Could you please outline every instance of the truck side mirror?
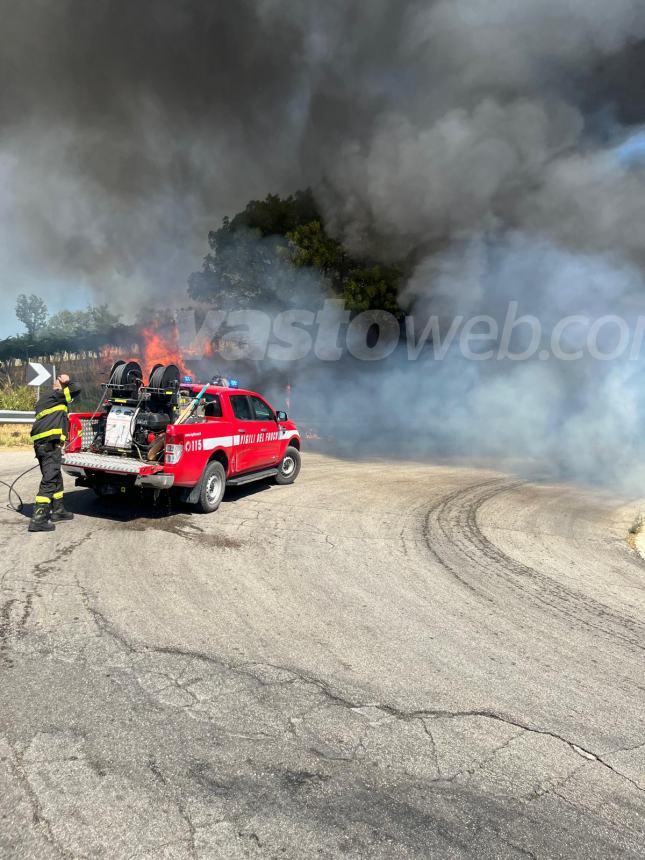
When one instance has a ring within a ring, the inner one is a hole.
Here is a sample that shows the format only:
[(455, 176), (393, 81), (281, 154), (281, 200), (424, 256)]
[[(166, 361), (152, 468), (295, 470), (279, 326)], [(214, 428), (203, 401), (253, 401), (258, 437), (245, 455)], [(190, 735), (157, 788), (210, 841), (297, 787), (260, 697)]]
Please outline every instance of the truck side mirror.
[(276, 417), (278, 422), (287, 421), (288, 419), (287, 413), (284, 411), (277, 411), (276, 413)]

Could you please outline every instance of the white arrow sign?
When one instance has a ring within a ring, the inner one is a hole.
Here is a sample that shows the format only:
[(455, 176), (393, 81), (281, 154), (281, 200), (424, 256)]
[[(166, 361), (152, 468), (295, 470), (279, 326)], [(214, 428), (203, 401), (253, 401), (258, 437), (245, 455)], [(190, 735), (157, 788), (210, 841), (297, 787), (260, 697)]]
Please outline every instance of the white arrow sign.
[(52, 377), (52, 372), (43, 365), (43, 364), (35, 362), (29, 362), (28, 384), (31, 386), (40, 386)]

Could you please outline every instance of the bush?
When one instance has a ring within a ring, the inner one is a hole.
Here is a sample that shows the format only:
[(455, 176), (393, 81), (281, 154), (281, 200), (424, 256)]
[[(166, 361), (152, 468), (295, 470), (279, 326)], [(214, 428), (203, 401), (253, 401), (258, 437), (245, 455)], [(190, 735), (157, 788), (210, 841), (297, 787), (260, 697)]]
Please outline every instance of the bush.
[(36, 390), (34, 387), (25, 385), (17, 386), (8, 385), (0, 389), (0, 409), (8, 410), (29, 411), (33, 411), (36, 401)]

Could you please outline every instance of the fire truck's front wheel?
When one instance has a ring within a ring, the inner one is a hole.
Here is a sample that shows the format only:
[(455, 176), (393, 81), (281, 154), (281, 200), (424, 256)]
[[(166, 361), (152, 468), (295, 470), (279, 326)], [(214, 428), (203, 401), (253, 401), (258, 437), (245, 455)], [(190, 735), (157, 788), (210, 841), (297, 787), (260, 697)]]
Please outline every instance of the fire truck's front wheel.
[(294, 482), (298, 476), (301, 466), (301, 459), (300, 452), (295, 447), (289, 446), (286, 450), (283, 458), (278, 468), (279, 470), (275, 478), (276, 483), (282, 485), (290, 484)]
[(207, 466), (202, 477), (199, 496), (196, 507), (204, 513), (210, 513), (215, 511), (219, 507), (225, 491), (226, 477), (222, 464), (217, 461), (212, 461)]

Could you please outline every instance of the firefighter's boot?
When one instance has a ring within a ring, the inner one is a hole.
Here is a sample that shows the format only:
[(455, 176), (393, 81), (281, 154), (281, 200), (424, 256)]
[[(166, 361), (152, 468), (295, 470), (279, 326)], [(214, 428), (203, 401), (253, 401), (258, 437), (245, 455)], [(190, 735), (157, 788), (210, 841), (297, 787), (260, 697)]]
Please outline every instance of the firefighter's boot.
[(28, 529), (29, 532), (47, 532), (55, 530), (55, 526), (50, 520), (50, 507), (49, 503), (35, 503), (31, 520)]
[(62, 496), (61, 498), (54, 498), (52, 504), (52, 514), (51, 519), (53, 523), (73, 520), (74, 516), (73, 513), (65, 509), (65, 508)]

